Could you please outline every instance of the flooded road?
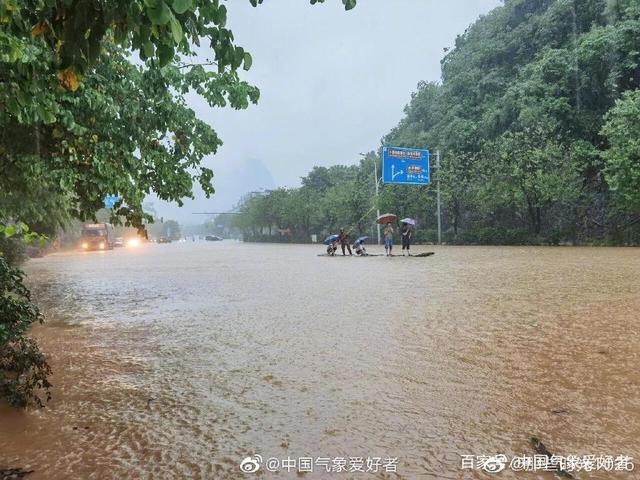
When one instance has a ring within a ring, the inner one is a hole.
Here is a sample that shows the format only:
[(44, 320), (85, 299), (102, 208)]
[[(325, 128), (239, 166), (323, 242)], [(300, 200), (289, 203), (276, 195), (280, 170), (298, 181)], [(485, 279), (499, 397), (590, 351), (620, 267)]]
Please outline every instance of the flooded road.
[[(575, 478), (636, 478), (640, 477), (640, 250), (599, 248), (430, 247), (437, 255), (427, 258), (320, 258), (321, 247), (243, 244), (224, 241), (145, 246), (102, 253), (56, 255), (28, 262), (29, 280), (49, 322), (33, 331), (53, 366), (53, 399), (46, 409), (19, 412), (0, 406), (0, 466), (28, 466), (36, 471), (28, 479), (221, 478), (252, 478), (239, 470), (239, 462), (248, 455), (268, 457), (397, 457), (397, 472), (308, 474), (308, 478), (491, 478), (478, 470), (461, 470), (461, 455), (533, 455), (529, 437), (536, 436), (557, 455), (631, 455), (638, 465), (633, 473), (581, 472)], [(551, 474), (517, 474), (507, 469), (495, 478), (558, 478)], [(258, 476), (296, 478), (296, 473), (263, 473)]]

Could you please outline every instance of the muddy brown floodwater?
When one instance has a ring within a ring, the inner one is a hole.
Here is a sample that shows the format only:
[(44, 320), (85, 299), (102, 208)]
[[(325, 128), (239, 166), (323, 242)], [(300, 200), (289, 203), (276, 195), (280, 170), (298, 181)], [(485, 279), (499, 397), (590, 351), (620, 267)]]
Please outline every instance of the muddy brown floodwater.
[[(561, 455), (630, 455), (639, 464), (633, 473), (579, 472), (575, 478), (639, 478), (640, 464), (640, 249), (600, 248), (431, 247), (437, 253), (431, 258), (319, 258), (320, 246), (238, 244), (226, 241), (144, 246), (101, 253), (55, 255), (28, 262), (29, 279), (49, 322), (33, 330), (53, 366), (53, 399), (46, 409), (21, 411), (0, 407), (0, 467), (30, 467), (36, 471), (28, 479), (113, 479), (252, 478), (239, 471), (239, 461), (251, 454), (272, 457), (398, 457), (397, 472), (308, 474), (307, 478), (490, 478), (486, 473), (462, 468), (461, 455), (533, 455), (529, 437), (537, 436), (552, 452)], [(552, 473), (517, 474), (507, 468), (498, 478), (555, 478)], [(295, 473), (266, 473), (263, 468), (256, 476), (296, 478)]]

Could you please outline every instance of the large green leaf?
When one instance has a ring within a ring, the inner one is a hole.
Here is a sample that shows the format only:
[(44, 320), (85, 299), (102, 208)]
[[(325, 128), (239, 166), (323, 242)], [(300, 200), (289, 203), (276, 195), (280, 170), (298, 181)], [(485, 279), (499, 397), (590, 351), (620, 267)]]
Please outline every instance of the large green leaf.
[(151, 58), (153, 56), (154, 52), (154, 46), (152, 42), (148, 41), (144, 43), (143, 48), (144, 53), (147, 58)]
[(172, 15), (171, 14), (170, 25), (172, 36), (176, 44), (180, 43), (183, 38), (183, 32), (182, 27), (180, 23), (175, 17), (176, 16)]
[(356, 5), (356, 0), (343, 0), (343, 3), (345, 7), (345, 10), (348, 10), (353, 9)]
[(4, 233), (5, 237), (12, 237), (16, 234), (17, 230), (15, 226), (13, 225), (9, 225), (4, 229)]
[(173, 59), (174, 53), (174, 49), (172, 46), (164, 45), (164, 44), (157, 47), (157, 52), (161, 67), (167, 64)]
[(225, 6), (221, 4), (218, 8), (216, 18), (217, 16), (217, 22), (216, 22), (220, 27), (224, 27), (226, 25), (227, 17), (227, 10)]
[(158, 0), (147, 7), (147, 15), (153, 24), (158, 25), (163, 25), (167, 24), (170, 20), (172, 16), (171, 10), (164, 0)]
[(193, 10), (193, 0), (173, 0), (172, 5), (173, 10), (178, 14), (182, 14), (189, 10)]
[(252, 57), (249, 52), (244, 52), (244, 62), (243, 67), (245, 71), (247, 71), (251, 68), (252, 64)]

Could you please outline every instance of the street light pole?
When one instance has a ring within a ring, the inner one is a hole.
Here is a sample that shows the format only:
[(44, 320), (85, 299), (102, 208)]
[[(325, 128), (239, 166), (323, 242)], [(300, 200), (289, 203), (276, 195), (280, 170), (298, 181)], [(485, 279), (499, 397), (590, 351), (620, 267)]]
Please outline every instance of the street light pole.
[[(375, 199), (376, 215), (377, 215), (376, 219), (380, 217), (380, 212), (378, 204), (379, 187), (379, 180), (377, 170), (377, 159), (375, 155), (373, 156), (374, 166), (374, 171), (375, 193)], [(381, 228), (380, 224), (377, 224), (377, 244), (380, 245), (381, 241)], [(369, 156), (362, 153), (358, 154), (366, 159)]]

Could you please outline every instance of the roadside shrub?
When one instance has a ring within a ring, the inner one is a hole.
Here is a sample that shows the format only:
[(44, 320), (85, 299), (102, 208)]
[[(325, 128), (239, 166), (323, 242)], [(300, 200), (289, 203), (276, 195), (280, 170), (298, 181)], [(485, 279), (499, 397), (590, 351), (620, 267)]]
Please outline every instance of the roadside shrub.
[(0, 255), (0, 398), (8, 401), (11, 405), (24, 407), (32, 402), (41, 407), (50, 397), (50, 384), (47, 379), (51, 371), (46, 359), (33, 339), (26, 337), (28, 330), (34, 322), (42, 322), (43, 318), (38, 308), (31, 300), (30, 292), (24, 284), (24, 273), (18, 269), (10, 266), (5, 258)]
[(27, 252), (27, 248), (23, 239), (18, 236), (7, 237), (0, 233), (0, 255), (3, 256), (9, 265), (18, 265), (24, 262), (28, 257)]

